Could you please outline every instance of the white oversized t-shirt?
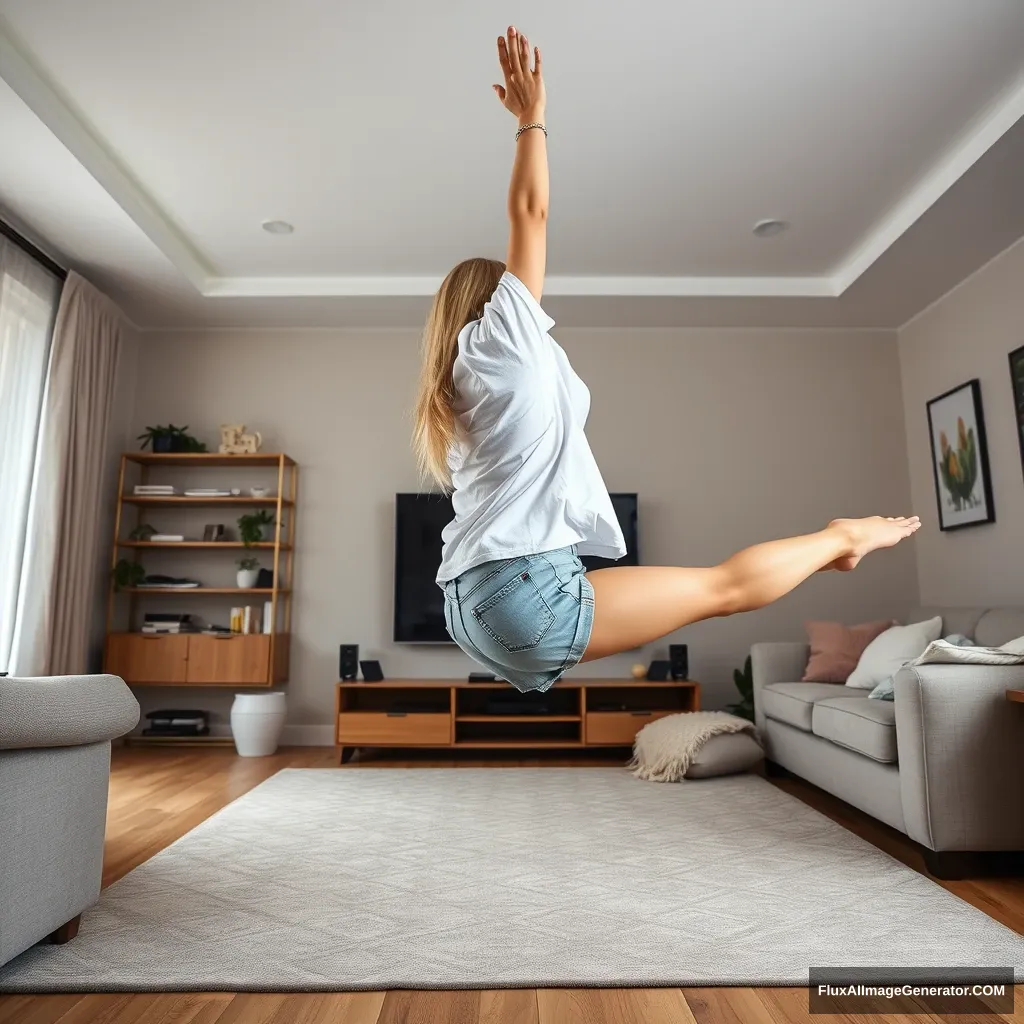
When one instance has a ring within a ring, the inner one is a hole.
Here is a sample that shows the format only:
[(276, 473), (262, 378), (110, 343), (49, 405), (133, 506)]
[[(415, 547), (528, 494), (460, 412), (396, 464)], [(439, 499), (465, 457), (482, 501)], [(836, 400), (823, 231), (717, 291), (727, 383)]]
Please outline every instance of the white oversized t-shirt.
[(565, 353), (547, 333), (554, 324), (520, 280), (506, 271), (479, 319), (461, 330), (453, 373), (458, 398), (455, 407), (463, 439), (450, 454), (455, 518), (442, 532), (444, 547), (437, 582), (444, 583), (481, 563), (577, 545), (578, 553), (617, 559), (625, 555), (625, 544), (609, 495), (584, 433), (590, 402), (589, 390), (572, 369)]

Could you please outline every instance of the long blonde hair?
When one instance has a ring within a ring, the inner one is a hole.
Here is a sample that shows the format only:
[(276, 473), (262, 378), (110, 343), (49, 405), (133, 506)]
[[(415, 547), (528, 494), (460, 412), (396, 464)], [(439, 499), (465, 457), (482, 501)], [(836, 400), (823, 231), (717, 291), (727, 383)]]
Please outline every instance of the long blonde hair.
[(458, 396), (453, 381), (453, 368), (458, 349), (457, 341), (459, 333), (466, 324), (482, 316), (484, 304), (490, 299), (506, 266), (501, 262), (483, 258), (474, 258), (461, 262), (449, 272), (433, 300), (423, 337), (421, 370), (415, 412), (413, 444), (421, 474), (426, 478), (431, 478), (447, 492), (451, 489), (451, 475), (448, 460), (449, 451), (457, 439), (456, 424), (453, 406)]

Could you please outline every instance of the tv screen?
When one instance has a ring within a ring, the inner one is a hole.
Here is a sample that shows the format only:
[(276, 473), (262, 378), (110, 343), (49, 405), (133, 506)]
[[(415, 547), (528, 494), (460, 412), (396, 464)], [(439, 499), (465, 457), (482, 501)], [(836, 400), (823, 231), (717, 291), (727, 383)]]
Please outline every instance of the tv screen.
[[(442, 551), (441, 532), (454, 516), (450, 498), (446, 495), (401, 493), (396, 495), (396, 532), (394, 622), (394, 641), (398, 643), (429, 644), (452, 643), (445, 626), (444, 593), (434, 582), (440, 565)], [(615, 561), (583, 555), (581, 559), (588, 570), (614, 565), (639, 565), (637, 494), (612, 493), (610, 497), (626, 542), (627, 552), (622, 559)]]

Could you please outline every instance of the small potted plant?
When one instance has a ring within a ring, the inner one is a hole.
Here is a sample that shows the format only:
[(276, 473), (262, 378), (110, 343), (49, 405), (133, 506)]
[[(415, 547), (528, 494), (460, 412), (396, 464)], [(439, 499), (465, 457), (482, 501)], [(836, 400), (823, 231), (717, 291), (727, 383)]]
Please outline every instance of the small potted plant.
[(238, 520), (239, 537), (245, 546), (249, 547), (265, 539), (265, 529), (276, 524), (273, 514), (268, 509), (261, 509), (254, 512), (243, 515)]
[(242, 589), (250, 589), (255, 587), (258, 580), (260, 568), (258, 560), (254, 557), (249, 556), (238, 560), (237, 583), (238, 587)]
[(115, 592), (123, 589), (136, 587), (146, 578), (146, 572), (141, 563), (122, 558), (116, 564), (111, 571)]
[(159, 425), (147, 427), (143, 433), (138, 436), (142, 451), (151, 446), (154, 453), (195, 453), (207, 451), (207, 445), (187, 433), (189, 426), (180, 427), (170, 424), (166, 426)]

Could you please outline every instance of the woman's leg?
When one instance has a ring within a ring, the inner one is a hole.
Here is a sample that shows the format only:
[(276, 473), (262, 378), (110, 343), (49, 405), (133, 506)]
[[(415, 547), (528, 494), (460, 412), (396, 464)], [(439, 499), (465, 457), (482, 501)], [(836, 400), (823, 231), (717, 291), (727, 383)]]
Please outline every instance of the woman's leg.
[(857, 520), (837, 520), (818, 533), (764, 543), (742, 550), (720, 565), (709, 568), (627, 566), (596, 570), (586, 575), (594, 588), (595, 607), (592, 633), (582, 662), (637, 648), (696, 621), (760, 608), (785, 595), (814, 573), (825, 568), (852, 569), (865, 554), (875, 549), (892, 546), (912, 534), (921, 526), (917, 517), (891, 519), (875, 517)]

